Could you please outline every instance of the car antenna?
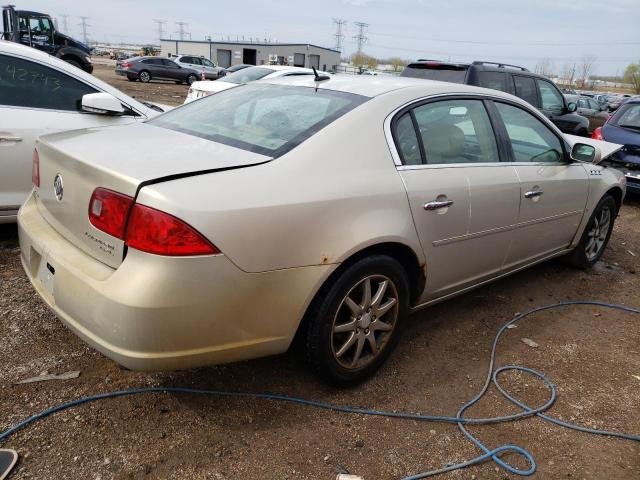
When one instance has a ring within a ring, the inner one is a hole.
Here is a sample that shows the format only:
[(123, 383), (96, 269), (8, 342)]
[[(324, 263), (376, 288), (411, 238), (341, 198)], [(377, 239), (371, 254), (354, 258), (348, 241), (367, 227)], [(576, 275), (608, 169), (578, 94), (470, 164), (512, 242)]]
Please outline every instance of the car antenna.
[[(322, 75), (318, 74), (317, 70), (316, 70), (315, 66), (310, 67), (312, 68), (314, 75), (316, 83), (317, 82), (328, 80), (330, 80), (330, 77), (327, 75)], [(316, 84), (316, 93), (318, 88)]]

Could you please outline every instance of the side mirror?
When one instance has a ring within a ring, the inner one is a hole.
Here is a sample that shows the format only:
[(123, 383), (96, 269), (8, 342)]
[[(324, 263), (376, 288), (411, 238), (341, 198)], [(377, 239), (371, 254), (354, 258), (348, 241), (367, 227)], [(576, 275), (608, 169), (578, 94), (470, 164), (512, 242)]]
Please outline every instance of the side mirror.
[(122, 114), (126, 111), (120, 101), (110, 94), (105, 92), (100, 92), (98, 93), (87, 94), (82, 97), (82, 111), (89, 113), (116, 115)]
[(577, 104), (573, 102), (569, 102), (567, 105), (567, 111), (571, 113), (575, 112), (577, 109)]
[(576, 143), (572, 148), (570, 156), (573, 160), (579, 161), (581, 162), (597, 164), (601, 162), (602, 158), (602, 154), (599, 148), (594, 146), (582, 143)]

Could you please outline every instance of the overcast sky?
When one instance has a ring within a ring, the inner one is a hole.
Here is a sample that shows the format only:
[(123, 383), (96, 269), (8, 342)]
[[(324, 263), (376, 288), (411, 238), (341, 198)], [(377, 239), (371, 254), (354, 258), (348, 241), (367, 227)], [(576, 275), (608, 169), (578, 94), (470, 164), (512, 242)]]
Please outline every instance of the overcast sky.
[(311, 2), (300, 0), (237, 0), (233, 1), (183, 0), (15, 0), (16, 7), (46, 12), (57, 18), (62, 28), (62, 14), (71, 15), (67, 20), (71, 36), (82, 37), (78, 16), (89, 16), (89, 39), (138, 43), (157, 42), (157, 28), (152, 19), (167, 20), (164, 37), (177, 38), (177, 21), (185, 22), (193, 40), (203, 40), (207, 34), (214, 38), (259, 37), (285, 42), (311, 43), (331, 47), (335, 45), (333, 17), (347, 20), (343, 52), (348, 55), (355, 51), (356, 21), (369, 23), (364, 52), (379, 58), (398, 56), (406, 59), (431, 58), (465, 62), (478, 59), (513, 63), (532, 68), (545, 56), (551, 59), (558, 74), (566, 62), (579, 62), (584, 55), (596, 55), (595, 75), (622, 74), (628, 63), (640, 61), (640, 0), (433, 0), (318, 0)]

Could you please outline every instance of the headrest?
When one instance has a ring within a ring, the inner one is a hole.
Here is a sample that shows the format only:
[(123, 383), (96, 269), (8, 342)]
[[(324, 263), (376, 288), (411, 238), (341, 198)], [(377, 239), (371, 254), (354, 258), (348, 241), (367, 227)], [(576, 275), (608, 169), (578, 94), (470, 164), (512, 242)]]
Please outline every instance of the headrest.
[(447, 159), (452, 159), (460, 157), (463, 153), (465, 138), (464, 133), (458, 126), (447, 124), (435, 124), (421, 131), (424, 146), (427, 158), (427, 162), (431, 164), (434, 160)]

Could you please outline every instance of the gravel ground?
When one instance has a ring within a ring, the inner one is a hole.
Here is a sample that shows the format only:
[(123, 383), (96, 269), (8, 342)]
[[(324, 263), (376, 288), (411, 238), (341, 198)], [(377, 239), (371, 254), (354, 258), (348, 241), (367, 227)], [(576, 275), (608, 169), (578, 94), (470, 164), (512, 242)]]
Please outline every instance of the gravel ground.
[[(371, 408), (451, 415), (479, 390), (484, 379), (491, 341), (499, 326), (516, 314), (538, 305), (569, 299), (591, 299), (640, 306), (640, 203), (637, 198), (626, 201), (602, 261), (592, 271), (574, 271), (558, 261), (550, 261), (411, 316), (403, 340), (386, 366), (371, 380), (355, 389), (337, 390), (317, 382), (294, 353), (259, 360), (179, 372), (149, 374), (127, 371), (85, 345), (59, 322), (35, 294), (21, 269), (15, 225), (0, 225), (0, 431), (50, 406), (86, 395), (141, 386), (167, 386), (273, 392)], [(170, 394), (146, 394), (85, 405), (59, 413), (19, 432), (1, 446), (17, 449), (22, 459), (10, 479), (334, 479), (338, 467), (363, 476), (367, 480), (396, 478), (468, 459), (479, 453), (454, 426), (342, 414), (267, 401), (226, 399)], [(575, 306), (536, 314), (505, 334), (498, 350), (497, 365), (515, 363), (543, 371), (558, 385), (559, 397), (552, 414), (578, 424), (640, 434), (640, 330), (637, 316), (593, 307)], [(535, 418), (507, 424), (471, 428), (490, 447), (512, 442), (530, 450), (539, 464), (535, 478), (640, 479), (640, 444), (568, 431)], [(546, 390), (533, 379), (510, 372), (503, 377), (505, 386), (532, 406), (546, 400)], [(168, 84), (139, 85), (113, 75), (113, 84), (130, 92), (134, 86), (140, 97), (165, 103), (187, 87)], [(513, 479), (490, 462), (444, 476), (459, 479)], [(468, 414), (483, 417), (515, 410), (493, 391)], [(80, 378), (18, 385), (14, 382), (45, 373), (61, 373), (80, 369)], [(108, 80), (109, 69), (100, 67), (95, 73)], [(523, 344), (522, 338), (535, 340), (537, 349)], [(507, 455), (516, 465), (525, 466), (519, 458)]]

